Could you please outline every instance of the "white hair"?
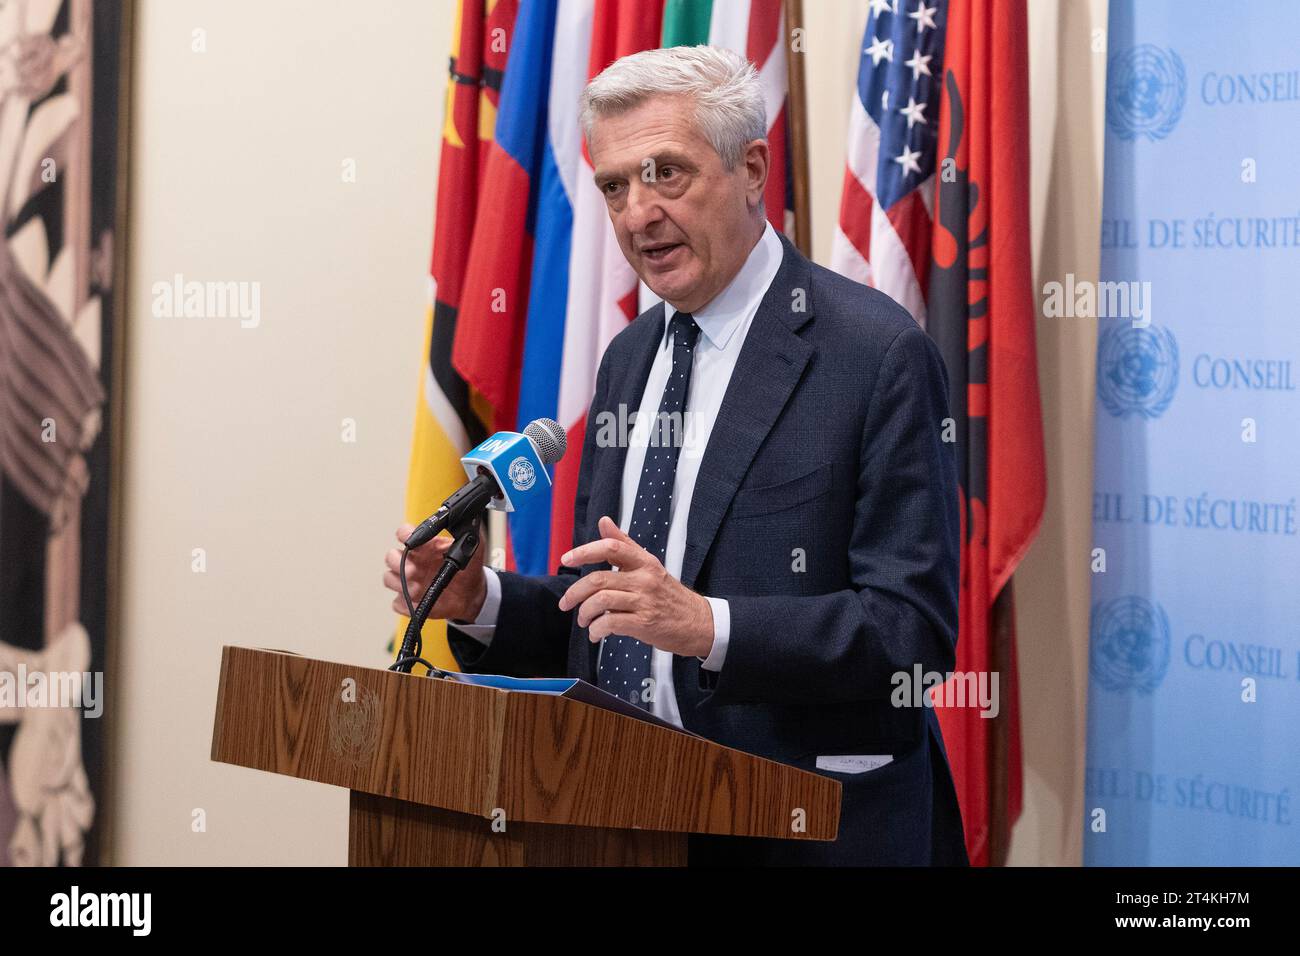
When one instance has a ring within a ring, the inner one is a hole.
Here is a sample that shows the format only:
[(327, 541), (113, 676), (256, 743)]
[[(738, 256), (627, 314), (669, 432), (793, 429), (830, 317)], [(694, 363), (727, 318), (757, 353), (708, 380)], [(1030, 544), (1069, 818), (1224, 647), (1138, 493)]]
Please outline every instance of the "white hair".
[(589, 141), (596, 118), (615, 115), (637, 107), (651, 97), (662, 95), (690, 95), (695, 104), (695, 120), (701, 134), (710, 142), (729, 172), (741, 162), (746, 143), (767, 136), (766, 112), (758, 75), (753, 65), (737, 53), (719, 46), (683, 46), (647, 50), (618, 59), (588, 83), (580, 99), (580, 122)]

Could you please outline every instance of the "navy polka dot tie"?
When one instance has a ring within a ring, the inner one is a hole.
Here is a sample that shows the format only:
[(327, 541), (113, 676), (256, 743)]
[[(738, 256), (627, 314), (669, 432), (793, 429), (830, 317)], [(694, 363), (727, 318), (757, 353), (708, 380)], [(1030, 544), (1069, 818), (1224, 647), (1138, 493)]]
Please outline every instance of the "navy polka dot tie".
[[(673, 341), (673, 362), (671, 374), (665, 387), (658, 416), (650, 427), (645, 459), (628, 534), (638, 543), (662, 562), (665, 557), (676, 469), (685, 431), (685, 413), (694, 352), (700, 328), (689, 313), (677, 312), (671, 321)], [(600, 654), (598, 687), (650, 711), (654, 691), (648, 681), (651, 675), (652, 646), (631, 637), (622, 635), (609, 635), (604, 641)]]

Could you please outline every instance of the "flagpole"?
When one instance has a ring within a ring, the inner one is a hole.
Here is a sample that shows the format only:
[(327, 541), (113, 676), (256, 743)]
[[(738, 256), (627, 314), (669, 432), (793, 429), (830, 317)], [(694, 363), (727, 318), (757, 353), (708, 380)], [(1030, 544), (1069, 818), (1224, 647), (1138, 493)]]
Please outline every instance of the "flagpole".
[[(803, 21), (802, 0), (784, 0), (789, 98), (788, 109), (790, 125), (791, 155), (791, 168), (794, 202), (794, 241), (797, 248), (807, 257), (812, 257), (807, 139), (807, 121), (803, 51), (806, 39), (802, 34)], [(801, 35), (800, 51), (793, 51), (790, 39), (798, 29)]]

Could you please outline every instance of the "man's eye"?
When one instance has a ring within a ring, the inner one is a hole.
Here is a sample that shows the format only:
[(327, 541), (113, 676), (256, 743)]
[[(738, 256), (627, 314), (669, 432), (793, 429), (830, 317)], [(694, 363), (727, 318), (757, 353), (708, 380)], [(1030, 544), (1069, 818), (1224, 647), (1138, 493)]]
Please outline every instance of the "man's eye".
[(675, 167), (669, 166), (662, 166), (659, 171), (659, 177), (662, 179), (672, 179), (676, 171)]

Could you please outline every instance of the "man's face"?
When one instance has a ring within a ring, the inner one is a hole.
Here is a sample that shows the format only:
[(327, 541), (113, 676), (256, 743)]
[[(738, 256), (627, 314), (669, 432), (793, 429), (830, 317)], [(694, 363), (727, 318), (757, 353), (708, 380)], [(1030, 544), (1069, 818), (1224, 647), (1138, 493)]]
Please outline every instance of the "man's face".
[(595, 120), (588, 144), (596, 185), (603, 195), (623, 254), (648, 288), (680, 310), (694, 311), (715, 297), (738, 272), (761, 232), (761, 218), (757, 214), (767, 173), (768, 149), (764, 140), (751, 141), (735, 170), (727, 171), (711, 144), (696, 129), (692, 101), (684, 95), (654, 96), (632, 110)]

